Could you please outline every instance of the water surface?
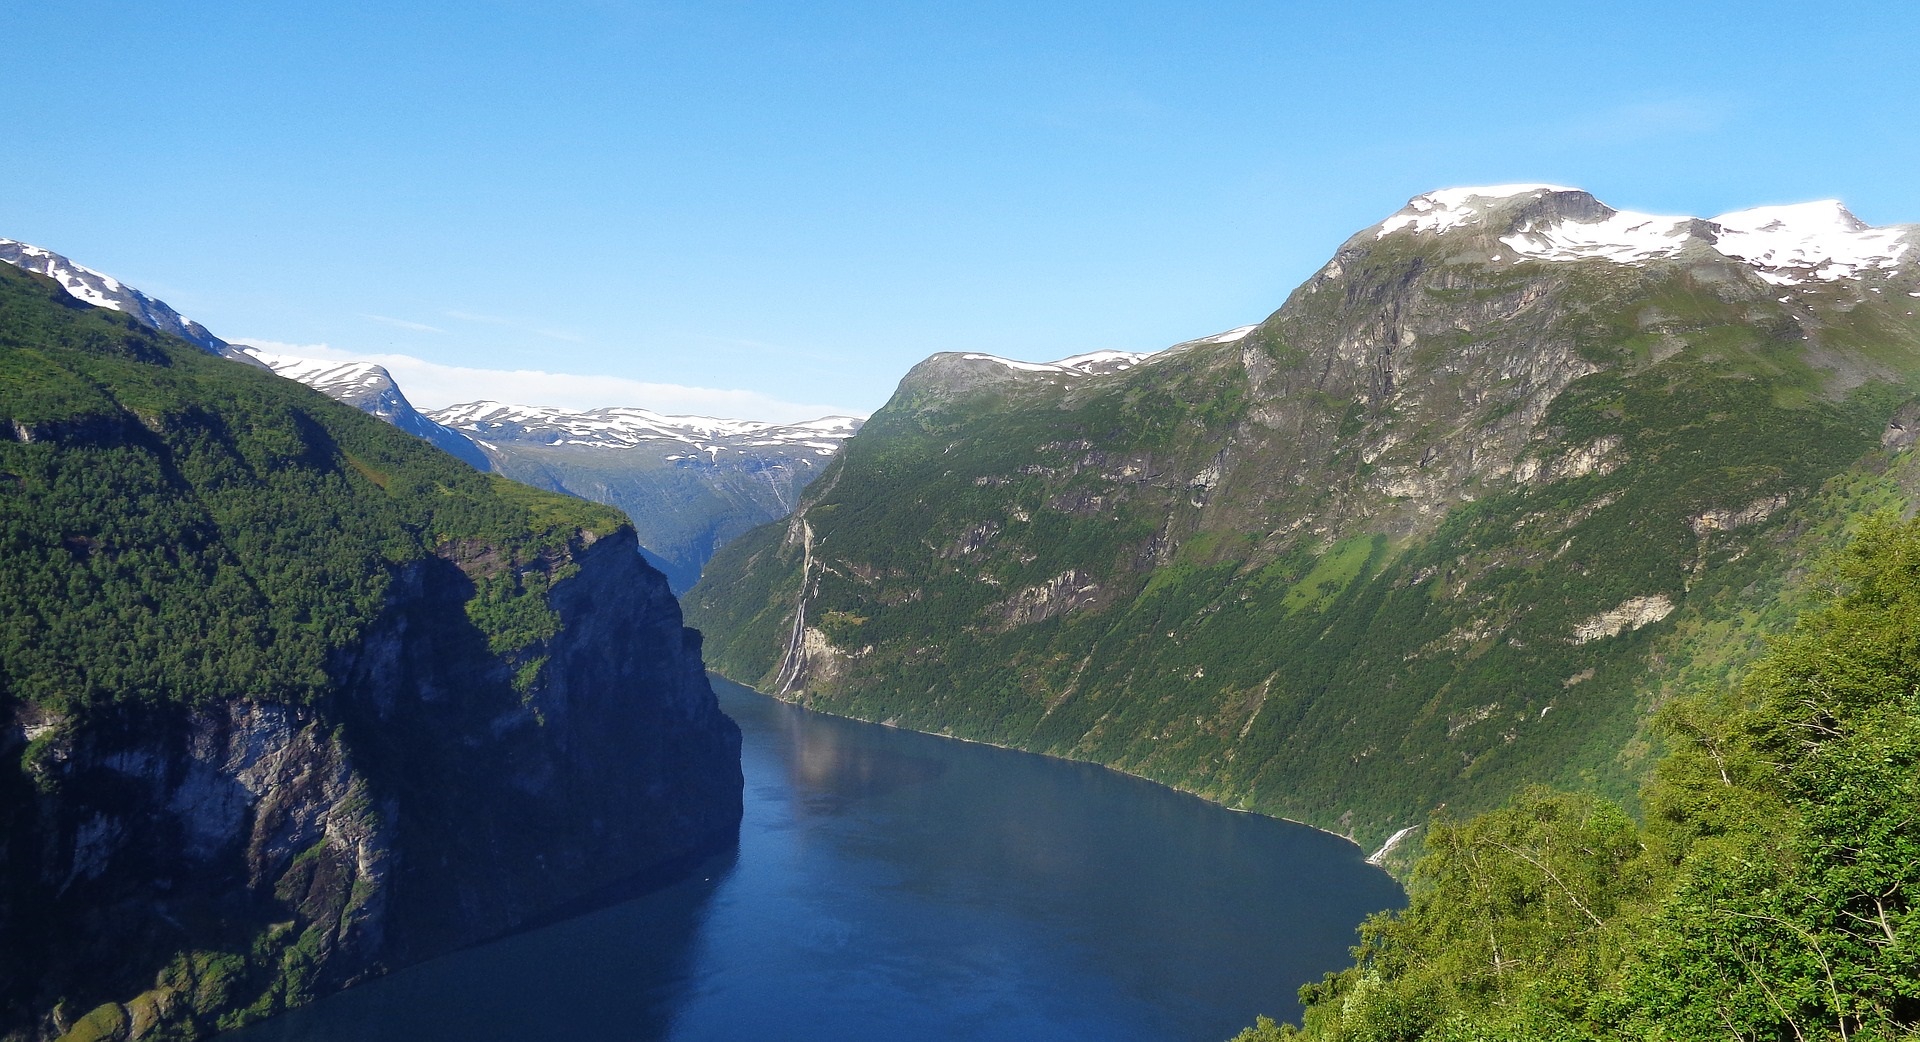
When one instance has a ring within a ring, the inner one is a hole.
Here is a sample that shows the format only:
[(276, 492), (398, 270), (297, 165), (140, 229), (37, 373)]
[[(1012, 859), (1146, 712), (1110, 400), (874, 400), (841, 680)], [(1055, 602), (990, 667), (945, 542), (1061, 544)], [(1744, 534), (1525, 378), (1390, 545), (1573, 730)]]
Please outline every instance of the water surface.
[(1357, 923), (1369, 912), (1403, 903), (1399, 888), (1346, 841), (1302, 826), (1235, 812), (1109, 770), (810, 713), (716, 679), (723, 707), (743, 728), (746, 811), (738, 849), (703, 862), (690, 877), (631, 900), (402, 971), (233, 1036), (246, 1042), (329, 1042), (442, 1039), (796, 1040), (913, 1039), (917, 1042), (988, 1039), (1221, 1040), (1262, 1013), (1297, 1018), (1296, 988), (1345, 963)]

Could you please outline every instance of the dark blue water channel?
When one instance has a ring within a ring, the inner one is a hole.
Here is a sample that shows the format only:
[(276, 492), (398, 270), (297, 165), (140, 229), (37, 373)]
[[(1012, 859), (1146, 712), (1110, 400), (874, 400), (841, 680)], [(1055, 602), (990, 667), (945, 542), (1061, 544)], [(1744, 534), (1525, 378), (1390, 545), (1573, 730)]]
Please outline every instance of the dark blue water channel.
[(621, 903), (402, 971), (232, 1036), (250, 1042), (591, 1039), (604, 1040), (1070, 1040), (1221, 1040), (1263, 1013), (1294, 1019), (1297, 986), (1343, 964), (1365, 914), (1404, 902), (1399, 888), (1346, 841), (1299, 825), (1227, 810), (1147, 782), (1095, 767), (814, 714), (716, 679), (723, 707), (743, 728), (746, 811), (738, 849), (700, 864), (690, 877)]

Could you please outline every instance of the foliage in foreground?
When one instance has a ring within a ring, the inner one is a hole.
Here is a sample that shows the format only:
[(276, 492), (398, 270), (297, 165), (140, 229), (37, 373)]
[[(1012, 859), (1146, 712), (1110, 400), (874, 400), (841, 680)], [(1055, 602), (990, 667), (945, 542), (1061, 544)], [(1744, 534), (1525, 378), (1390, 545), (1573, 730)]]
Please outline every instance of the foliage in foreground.
[(1920, 679), (1920, 522), (1879, 517), (1870, 523), (1830, 568), (1831, 596), (1773, 646), (1736, 691), (1701, 693), (1663, 709), (1661, 721), (1672, 749), (1642, 793), (1645, 826), (1599, 798), (1534, 788), (1494, 813), (1434, 825), (1404, 913), (1372, 917), (1364, 926), (1354, 965), (1301, 990), (1307, 1009), (1301, 1028), (1264, 1019), (1235, 1042), (1301, 1038), (1360, 1042), (1625, 1039), (1876, 1040), (1920, 1037)]

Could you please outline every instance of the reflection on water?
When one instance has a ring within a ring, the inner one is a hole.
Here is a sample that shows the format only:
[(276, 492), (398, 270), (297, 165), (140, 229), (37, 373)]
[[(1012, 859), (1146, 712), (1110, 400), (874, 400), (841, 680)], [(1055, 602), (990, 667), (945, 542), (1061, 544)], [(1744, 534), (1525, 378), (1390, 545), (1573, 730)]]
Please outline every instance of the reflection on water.
[[(758, 706), (737, 696), (742, 692), (729, 691), (723, 701), (732, 716), (752, 715), (768, 742), (779, 745), (773, 763), (782, 764), (788, 790), (795, 797), (794, 812), (805, 814), (834, 814), (862, 801), (872, 801), (936, 779), (945, 768), (944, 760), (877, 746), (871, 738), (845, 726), (847, 720), (806, 712), (752, 713)], [(748, 690), (746, 699), (760, 699)], [(716, 679), (716, 689), (725, 682)]]
[(1261, 1012), (1293, 1017), (1297, 986), (1342, 963), (1363, 915), (1402, 902), (1398, 889), (1346, 842), (1303, 827), (1230, 811), (1111, 771), (811, 714), (716, 680), (724, 706), (743, 728), (747, 802), (738, 857), (714, 859), (690, 879), (631, 901), (393, 975), (244, 1035), (259, 1040), (608, 1038), (612, 1039), (1068, 1039), (1224, 1039)]
[(695, 941), (714, 893), (736, 869), (736, 850), (698, 862), (689, 876), (643, 897), (421, 964), (221, 1038), (238, 1042), (425, 1042), (432, 1040), (522, 1040), (577, 1038), (651, 1040), (669, 1037), (673, 1013), (689, 985)]

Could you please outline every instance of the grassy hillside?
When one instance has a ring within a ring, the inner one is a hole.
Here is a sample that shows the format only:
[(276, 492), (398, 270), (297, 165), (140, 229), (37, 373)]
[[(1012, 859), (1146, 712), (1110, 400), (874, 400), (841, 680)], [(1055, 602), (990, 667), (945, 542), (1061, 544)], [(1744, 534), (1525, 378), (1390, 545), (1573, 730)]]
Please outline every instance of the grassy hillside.
[(0, 467), (0, 586), (8, 609), (0, 614), (0, 651), (8, 697), (73, 713), (112, 703), (249, 699), (301, 703), (327, 688), (329, 664), (379, 613), (392, 567), (463, 539), (501, 548), (500, 566), (470, 610), (502, 652), (525, 645), (549, 623), (541, 592), (554, 577), (510, 567), (541, 558), (583, 530), (604, 535), (624, 523), (610, 508), (531, 490), (472, 470), (382, 423), (287, 380), (200, 352), (115, 313), (79, 305), (48, 281), (0, 267)]
[(1410, 908), (1368, 921), (1353, 966), (1307, 988), (1304, 1032), (1262, 1021), (1241, 1042), (1286, 1038), (1334, 1040), (1897, 1039), (1920, 1032), (1920, 965), (1915, 958), (1920, 841), (1912, 810), (1920, 794), (1920, 522), (1882, 514), (1821, 572), (1819, 603), (1735, 685), (1710, 685), (1666, 706), (1659, 722), (1672, 747), (1644, 792), (1645, 826), (1605, 800), (1538, 789), (1485, 816), (1436, 823), (1415, 872)]
[(1681, 677), (1723, 676), (1749, 658), (1781, 613), (1765, 606), (1809, 546), (1838, 536), (1842, 519), (1892, 496), (1880, 437), (1920, 374), (1920, 331), (1906, 300), (1843, 283), (1801, 287), (1787, 295), (1716, 253), (1635, 267), (1600, 261), (1491, 265), (1480, 240), (1361, 237), (1248, 337), (1185, 345), (1128, 372), (1074, 380), (940, 355), (912, 373), (788, 522), (757, 531), (716, 556), (688, 608), (721, 672), (826, 710), (1109, 764), (1237, 805), (1304, 820), (1373, 843), (1440, 808), (1489, 809), (1529, 781), (1576, 785), (1630, 799), (1653, 747), (1642, 729), (1648, 708)]
[[(385, 423), (295, 384), (77, 302), (49, 280), (0, 265), (0, 768), (0, 1037), (191, 1038), (300, 1002), (462, 938), (580, 892), (567, 844), (598, 856), (606, 845), (548, 806), (527, 810), (560, 773), (540, 760), (541, 742), (565, 729), (560, 710), (582, 710), (582, 676), (548, 677), (568, 645), (560, 606), (586, 546), (602, 540), (637, 571), (624, 518), (611, 509), (481, 474)], [(725, 735), (659, 764), (676, 777), (695, 777), (711, 747), (716, 831), (725, 825)], [(644, 759), (643, 728), (616, 710), (584, 726), (607, 734), (621, 765)], [(671, 826), (680, 820), (623, 791), (613, 797)], [(574, 737), (568, 763), (606, 755), (591, 739)], [(684, 645), (676, 612), (658, 627), (670, 650)], [(541, 872), (533, 900), (514, 887), (532, 861)], [(506, 844), (489, 808), (517, 816)], [(486, 905), (440, 915), (437, 897)], [(593, 794), (570, 793), (567, 805), (591, 808)], [(609, 701), (642, 702), (630, 684)]]

